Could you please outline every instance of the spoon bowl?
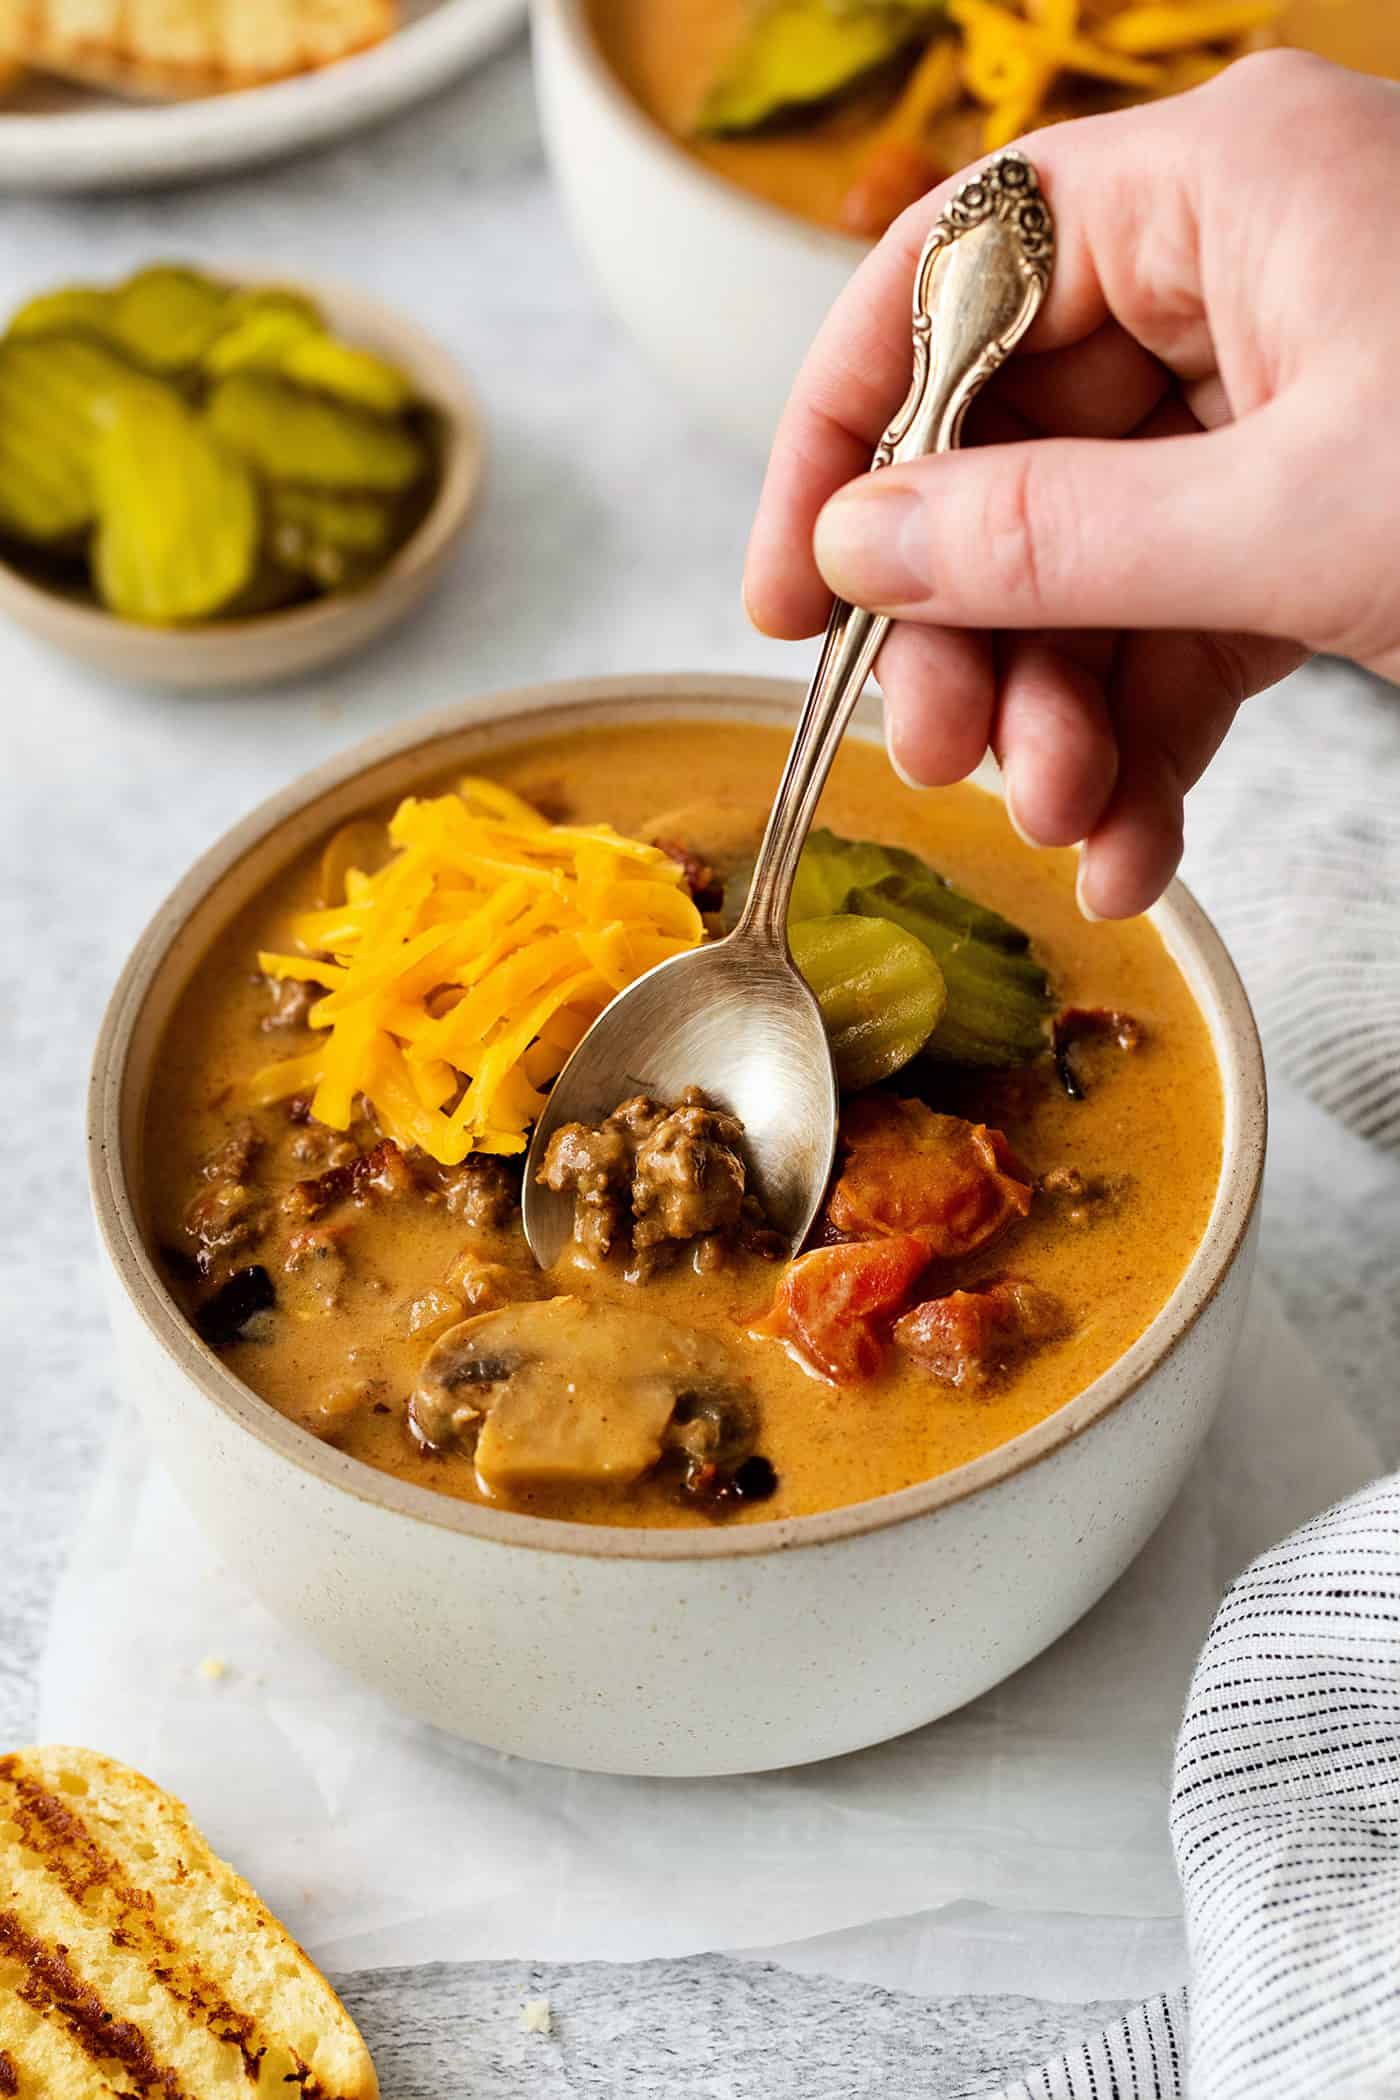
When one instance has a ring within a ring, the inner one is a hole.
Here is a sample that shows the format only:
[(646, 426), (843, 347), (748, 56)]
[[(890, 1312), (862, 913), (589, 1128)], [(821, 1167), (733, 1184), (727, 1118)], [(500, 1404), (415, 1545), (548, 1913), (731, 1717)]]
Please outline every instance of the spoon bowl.
[[(793, 963), (788, 943), (788, 914), (798, 861), (833, 761), (891, 623), (888, 619), (837, 600), (787, 760), (739, 922), (726, 940), (672, 958), (619, 994), (594, 1024), (557, 1077), (526, 1156), (522, 1214), (526, 1238), (540, 1266), (552, 1267), (573, 1231), (573, 1201), (543, 1187), (540, 1176), (551, 1136), (565, 1123), (598, 1124), (632, 1094), (645, 1093), (670, 1106), (687, 1087), (697, 1087), (745, 1126), (751, 1189), (795, 1252), (821, 1209), (835, 1157), (840, 1094), (818, 1003)], [(996, 158), (961, 187), (933, 226), (916, 269), (913, 297), (912, 380), (904, 403), (876, 449), (871, 470), (956, 448), (968, 405), (1030, 327), (1048, 288), (1054, 249), (1053, 224), (1030, 162), (1013, 151)]]
[(712, 945), (662, 963), (617, 995), (569, 1061), (567, 1088), (557, 1082), (535, 1131), (524, 1180), (523, 1217), (529, 1244), (541, 1265), (552, 1266), (573, 1232), (574, 1198), (545, 1188), (536, 1175), (553, 1133), (566, 1122), (598, 1123), (631, 1094), (644, 1093), (668, 1104), (694, 1085), (745, 1125), (749, 1172), (771, 1222), (795, 1247), (806, 1237), (820, 1206), (834, 1163), (838, 1093), (831, 1055), (817, 1000), (792, 965), (766, 945), (737, 931)]

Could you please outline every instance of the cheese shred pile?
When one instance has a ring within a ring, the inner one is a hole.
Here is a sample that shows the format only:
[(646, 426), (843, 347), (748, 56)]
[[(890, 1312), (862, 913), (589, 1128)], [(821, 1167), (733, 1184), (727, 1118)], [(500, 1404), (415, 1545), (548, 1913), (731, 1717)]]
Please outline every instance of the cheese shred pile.
[(362, 1095), (384, 1134), (451, 1167), (473, 1153), (522, 1153), (550, 1082), (612, 996), (660, 961), (700, 945), (705, 929), (678, 865), (656, 847), (627, 839), (608, 826), (555, 825), (497, 782), (468, 777), (454, 794), (403, 801), (387, 827), (391, 858), (373, 874), (354, 864), (337, 873), (344, 900), (298, 915), (291, 924), (301, 954), (260, 953), (263, 973), (325, 987), (307, 1018), (324, 1038), (313, 1051), (265, 1067), (251, 1083), (258, 1105), (306, 1094), (313, 1117), (333, 1129), (348, 1130)]
[(1229, 62), (1252, 36), (1273, 30), (1283, 14), (1283, 0), (1129, 0), (1119, 7), (1096, 0), (949, 0), (948, 14), (963, 36), (962, 75), (965, 90), (986, 108), (983, 146), (996, 151), (1039, 121), (1059, 75), (1068, 73), (1145, 96), (1174, 92), (1203, 82)]

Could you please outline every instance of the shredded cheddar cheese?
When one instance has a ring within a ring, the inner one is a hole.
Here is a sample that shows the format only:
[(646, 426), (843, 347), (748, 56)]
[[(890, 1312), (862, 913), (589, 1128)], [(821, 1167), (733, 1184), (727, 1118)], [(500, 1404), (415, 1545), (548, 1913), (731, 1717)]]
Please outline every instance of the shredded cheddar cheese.
[(983, 144), (988, 151), (1000, 148), (1042, 119), (1059, 76), (1074, 75), (1150, 96), (1174, 90), (1208, 77), (1238, 54), (1248, 39), (1275, 29), (1284, 11), (1283, 0), (1130, 0), (1118, 7), (1091, 0), (949, 0), (948, 16), (962, 35), (962, 78), (966, 91), (985, 108)]
[(252, 1082), (253, 1100), (262, 1105), (306, 1093), (316, 1120), (345, 1131), (363, 1095), (384, 1134), (449, 1166), (475, 1152), (503, 1155), (522, 1152), (548, 1085), (611, 997), (655, 964), (700, 944), (705, 930), (679, 867), (657, 848), (625, 838), (607, 826), (555, 825), (498, 783), (468, 777), (455, 794), (403, 801), (386, 828), (391, 855), (373, 874), (327, 850), (345, 896), (297, 916), (291, 930), (302, 953), (260, 953), (262, 972), (325, 987), (307, 1018), (324, 1037), (313, 1051), (265, 1067)]

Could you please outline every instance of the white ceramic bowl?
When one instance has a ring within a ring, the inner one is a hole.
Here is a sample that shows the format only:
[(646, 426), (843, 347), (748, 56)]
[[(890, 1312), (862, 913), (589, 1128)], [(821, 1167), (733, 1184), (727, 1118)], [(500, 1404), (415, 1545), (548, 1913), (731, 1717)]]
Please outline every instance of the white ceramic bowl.
[[(432, 337), (392, 309), (346, 286), (300, 279), (295, 287), (316, 300), (334, 331), (394, 362), (409, 377), (422, 400), (438, 412), (441, 438), (440, 480), (431, 504), (412, 535), (365, 585), (260, 616), (170, 628), (140, 624), (46, 590), (0, 560), (0, 611), (60, 651), (126, 684), (182, 691), (256, 687), (294, 678), (357, 650), (406, 617), (436, 584), (470, 523), (483, 476), (484, 440), (479, 406), (457, 363)], [(211, 266), (210, 273), (234, 282), (275, 282), (265, 271)]]
[(533, 0), (532, 18), (538, 94), (546, 143), (575, 234), (618, 314), (654, 362), (668, 372), (702, 416), (764, 455), (799, 365), (831, 304), (866, 251), (863, 243), (807, 223), (729, 183), (688, 155), (630, 99), (599, 53), (582, 0)]
[(1248, 1003), (1218, 936), (1179, 885), (1155, 919), (1206, 1016), (1225, 1084), (1222, 1176), (1204, 1241), (1167, 1306), (1121, 1361), (1046, 1421), (974, 1463), (897, 1494), (818, 1516), (713, 1530), (655, 1531), (587, 1527), (472, 1506), (394, 1480), (318, 1442), (240, 1384), (175, 1311), (141, 1231), (141, 1127), (155, 1051), (173, 1004), (211, 940), (272, 875), (327, 829), (452, 767), (476, 767), (503, 744), (573, 726), (659, 715), (791, 721), (799, 690), (773, 681), (672, 676), (543, 687), (479, 700), (359, 748), (293, 786), (240, 824), (193, 869), (148, 927), (115, 990), (97, 1048), (91, 1098), (90, 1163), (121, 1376), (173, 1476), (219, 1550), (273, 1610), (402, 1707), (464, 1737), (539, 1760), (614, 1772), (672, 1775), (749, 1771), (823, 1758), (893, 1736), (956, 1708), (1006, 1677), (1064, 1632), (1122, 1572), (1164, 1515), (1215, 1416), (1244, 1314), (1265, 1138), (1264, 1071)]

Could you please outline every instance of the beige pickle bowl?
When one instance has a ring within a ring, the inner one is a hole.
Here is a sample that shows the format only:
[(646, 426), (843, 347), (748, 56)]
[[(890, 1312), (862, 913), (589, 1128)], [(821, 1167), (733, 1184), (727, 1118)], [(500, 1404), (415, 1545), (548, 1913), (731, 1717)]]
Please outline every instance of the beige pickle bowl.
[(537, 90), (547, 151), (578, 243), (619, 317), (654, 364), (668, 374), (701, 417), (764, 456), (798, 367), (831, 305), (868, 249), (866, 243), (806, 222), (754, 196), (701, 164), (640, 109), (613, 73), (594, 36), (585, 0), (533, 0), (532, 23)]
[[(704, 1776), (787, 1766), (854, 1750), (924, 1724), (985, 1692), (1046, 1648), (1103, 1594), (1143, 1546), (1178, 1491), (1222, 1400), (1245, 1309), (1265, 1140), (1265, 1091), (1259, 1043), (1244, 992), (1217, 934), (1180, 885), (1156, 908), (1155, 921), (1207, 1020), (1224, 1082), (1223, 1171), (1204, 1239), (1168, 1304), (1116, 1364), (1039, 1425), (964, 1467), (894, 1494), (816, 1516), (675, 1532), (591, 1527), (464, 1503), (391, 1479), (317, 1440), (253, 1394), (191, 1332), (164, 1287), (142, 1222), (143, 1130), (157, 1045), (177, 999), (212, 940), (270, 879), (330, 829), (455, 767), (478, 769), (504, 746), (593, 724), (679, 718), (790, 724), (801, 694), (781, 681), (677, 676), (554, 685), (483, 698), (365, 745), (310, 775), (248, 817), (194, 867), (143, 934), (114, 992), (97, 1047), (91, 1095), (90, 1164), (121, 1387), (139, 1407), (162, 1459), (220, 1555), (281, 1618), (400, 1708), (475, 1742), (549, 1763), (627, 1774)], [(879, 737), (873, 713), (853, 733)]]
[[(475, 397), (455, 360), (431, 336), (388, 307), (348, 287), (299, 279), (294, 287), (317, 301), (333, 331), (397, 364), (439, 419), (439, 483), (422, 519), (387, 564), (363, 585), (268, 614), (167, 628), (132, 621), (43, 587), (0, 559), (0, 612), (70, 657), (128, 685), (182, 691), (261, 687), (307, 674), (366, 645), (407, 616), (438, 582), (472, 518), (485, 463), (482, 417)], [(277, 272), (210, 266), (210, 274), (237, 283), (276, 284)]]

